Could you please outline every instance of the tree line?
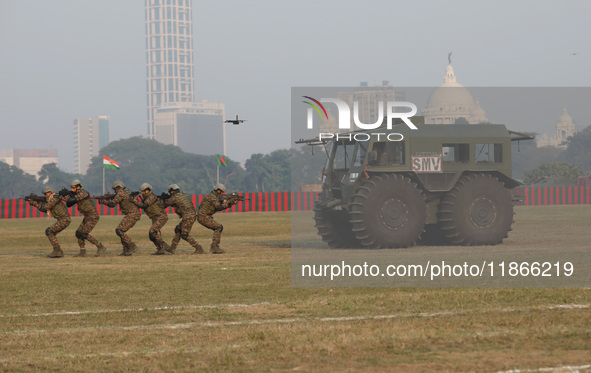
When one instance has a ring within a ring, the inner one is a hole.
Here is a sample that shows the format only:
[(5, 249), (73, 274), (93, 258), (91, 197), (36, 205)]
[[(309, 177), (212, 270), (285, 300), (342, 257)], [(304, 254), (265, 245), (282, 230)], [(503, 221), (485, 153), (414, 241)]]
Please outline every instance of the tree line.
[(561, 149), (548, 146), (538, 148), (533, 140), (529, 140), (512, 143), (512, 161), (513, 177), (523, 181), (526, 185), (532, 183), (543, 177), (559, 177), (567, 179), (575, 179), (576, 177), (591, 173), (591, 125), (577, 132), (566, 140), (566, 149)]
[[(170, 184), (177, 184), (187, 194), (208, 194), (217, 180), (218, 156), (187, 153), (175, 146), (162, 144), (139, 136), (112, 142), (102, 149), (98, 157), (93, 158), (86, 175), (68, 173), (59, 169), (55, 163), (44, 165), (37, 177), (27, 174), (18, 168), (0, 161), (0, 199), (20, 198), (32, 192), (38, 194), (48, 184), (57, 190), (69, 186), (73, 179), (80, 179), (87, 190), (94, 195), (103, 194), (103, 154), (119, 163), (120, 170), (105, 170), (105, 182), (107, 192), (115, 180), (122, 180), (131, 190), (137, 190), (142, 183), (149, 182), (157, 193), (166, 191)], [(305, 147), (297, 149), (280, 149), (267, 154), (255, 153), (242, 165), (226, 157), (226, 166), (219, 166), (219, 179), (229, 191), (244, 192), (267, 192), (296, 191), (304, 184), (320, 184), (321, 171), (326, 161), (323, 147)], [(512, 157), (513, 177), (528, 184), (544, 176), (560, 176), (572, 178), (591, 172), (591, 125), (568, 138), (566, 150), (549, 147), (537, 148), (534, 141), (529, 140), (512, 143)]]
[[(38, 175), (38, 180), (32, 175), (26, 174), (19, 168), (0, 161), (0, 199), (21, 198), (30, 193), (40, 194), (42, 189), (49, 185), (58, 190), (64, 187), (69, 187), (72, 180), (79, 179), (92, 195), (103, 194), (103, 154), (119, 163), (120, 170), (105, 169), (106, 192), (110, 192), (112, 184), (118, 180), (122, 181), (132, 190), (138, 190), (140, 185), (145, 182), (150, 183), (156, 192), (166, 191), (170, 184), (177, 184), (187, 194), (202, 194), (209, 193), (217, 182), (218, 156), (186, 153), (177, 146), (162, 144), (156, 141), (140, 137), (133, 137), (112, 142), (101, 150), (99, 156), (93, 158), (86, 175), (64, 172), (54, 163), (44, 165)], [(297, 190), (300, 184), (316, 184), (320, 182), (320, 173), (326, 158), (321, 154), (312, 155), (310, 151), (292, 149), (274, 151), (268, 154), (254, 154), (242, 165), (226, 157), (226, 166), (219, 166), (219, 181), (227, 186), (228, 192), (271, 192)], [(291, 162), (301, 165), (291, 177)]]

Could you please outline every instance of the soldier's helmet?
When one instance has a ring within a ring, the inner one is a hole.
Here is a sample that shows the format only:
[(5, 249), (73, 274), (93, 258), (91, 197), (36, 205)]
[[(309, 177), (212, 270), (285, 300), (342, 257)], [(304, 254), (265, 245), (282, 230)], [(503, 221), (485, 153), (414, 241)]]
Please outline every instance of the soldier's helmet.
[(152, 186), (148, 183), (143, 183), (140, 187), (140, 191), (142, 191), (142, 192), (146, 190), (152, 190)]
[(54, 188), (53, 188), (49, 186), (47, 187), (45, 187), (42, 191), (43, 194), (48, 193), (48, 192), (55, 193), (55, 192)]
[(82, 184), (80, 180), (76, 179), (74, 179), (71, 183), (71, 187), (79, 186), (82, 187)]
[(222, 184), (216, 184), (213, 189), (214, 191), (221, 190), (224, 194), (226, 191), (226, 187)]
[(168, 188), (169, 194), (172, 191), (178, 191), (176, 192), (180, 191), (180, 187), (176, 184), (171, 184)]
[(121, 188), (125, 188), (125, 184), (121, 181), (117, 181), (112, 185), (112, 189), (115, 189), (119, 187)]

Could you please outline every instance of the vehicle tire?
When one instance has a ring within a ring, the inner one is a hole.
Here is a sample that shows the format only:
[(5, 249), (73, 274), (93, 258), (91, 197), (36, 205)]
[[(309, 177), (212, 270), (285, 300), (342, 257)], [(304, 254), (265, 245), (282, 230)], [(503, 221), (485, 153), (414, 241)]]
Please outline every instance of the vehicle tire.
[(385, 174), (377, 176), (373, 176), (362, 185), (353, 197), (350, 206), (351, 224), (356, 237), (361, 243), (364, 248), (404, 248), (412, 245), (419, 239), (424, 227), (426, 218), (426, 204), (423, 194), (412, 181), (402, 175), (392, 174)]
[[(314, 219), (317, 230), (323, 241), (327, 243), (330, 248), (344, 248), (360, 246), (351, 229), (348, 213), (344, 210), (340, 211), (336, 210), (326, 210), (316, 207), (314, 208), (315, 214)], [(322, 201), (317, 201), (316, 206), (317, 204)]]
[(479, 173), (462, 176), (451, 191), (444, 194), (439, 207), (439, 222), (446, 238), (453, 244), (460, 245), (495, 245), (501, 243), (511, 229), (511, 225), (513, 221), (513, 206), (509, 192), (497, 178), (488, 174)]

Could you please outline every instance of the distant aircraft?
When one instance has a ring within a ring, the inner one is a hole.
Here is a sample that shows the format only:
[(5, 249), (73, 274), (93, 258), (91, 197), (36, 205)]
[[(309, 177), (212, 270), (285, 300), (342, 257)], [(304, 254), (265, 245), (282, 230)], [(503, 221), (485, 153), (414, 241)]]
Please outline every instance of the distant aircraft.
[(223, 123), (231, 123), (235, 125), (239, 125), (241, 123), (245, 122), (246, 120), (239, 119), (238, 116), (239, 115), (236, 115), (236, 119), (232, 120), (227, 120)]

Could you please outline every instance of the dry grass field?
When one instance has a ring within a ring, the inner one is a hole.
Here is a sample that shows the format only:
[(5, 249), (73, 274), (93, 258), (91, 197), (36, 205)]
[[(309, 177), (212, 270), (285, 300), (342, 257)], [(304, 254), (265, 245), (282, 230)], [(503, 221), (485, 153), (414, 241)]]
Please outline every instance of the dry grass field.
[[(58, 236), (67, 257), (48, 260), (49, 245), (43, 231), (52, 221), (44, 218), (34, 219), (0, 220), (0, 371), (109, 372), (262, 371), (319, 371), (484, 372), (591, 371), (591, 289), (581, 288), (293, 288), (290, 283), (290, 213), (240, 213), (215, 216), (225, 226), (222, 242), (226, 255), (190, 255), (192, 249), (183, 241), (176, 256), (149, 256), (154, 249), (147, 236), (148, 220), (144, 217), (131, 232), (141, 251), (130, 258), (115, 255), (121, 250), (114, 232), (119, 217), (102, 217), (94, 233), (109, 249), (102, 257), (73, 258), (78, 251), (74, 232), (81, 219), (74, 218), (71, 226)], [(523, 249), (546, 241), (559, 232), (580, 232), (575, 244), (587, 246), (591, 207), (587, 206), (518, 208), (514, 228), (507, 242)], [(204, 246), (210, 242), (211, 232), (196, 224), (192, 233)], [(162, 235), (169, 242), (178, 219), (172, 216)]]

